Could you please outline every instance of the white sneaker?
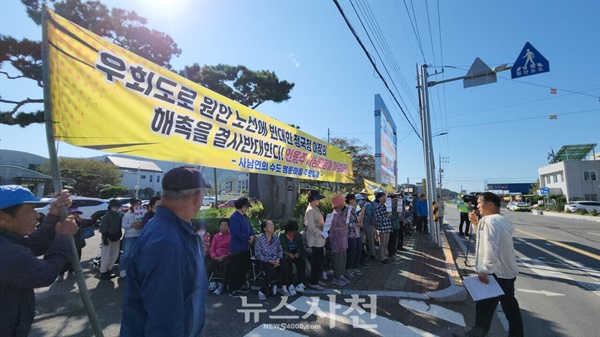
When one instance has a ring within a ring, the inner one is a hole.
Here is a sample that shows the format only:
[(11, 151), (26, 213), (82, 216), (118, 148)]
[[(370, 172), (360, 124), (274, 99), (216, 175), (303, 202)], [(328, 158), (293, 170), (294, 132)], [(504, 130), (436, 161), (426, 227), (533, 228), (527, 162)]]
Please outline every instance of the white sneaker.
[(351, 279), (355, 277), (356, 276), (352, 273), (348, 273), (343, 276), (346, 278)]
[(327, 274), (324, 270), (322, 273), (322, 280), (326, 280), (328, 279), (327, 276)]
[(119, 277), (121, 278), (125, 278), (126, 276), (126, 270), (124, 270), (120, 272)]
[(277, 285), (273, 285), (272, 292), (273, 295), (277, 295), (277, 291), (278, 289)]
[(264, 301), (266, 300), (266, 295), (264, 294), (260, 291), (258, 293), (259, 300)]
[(217, 287), (214, 291), (213, 293), (218, 296), (219, 295), (222, 293), (224, 287), (222, 283), (219, 283)]
[(333, 269), (328, 269), (330, 270), (326, 270), (327, 275), (333, 275), (334, 273)]
[(393, 255), (393, 260), (397, 262), (401, 260), (401, 257), (396, 255), (394, 257)]
[(340, 278), (344, 283), (348, 284), (352, 283), (344, 276), (341, 276)]
[(282, 295), (287, 296), (288, 296), (289, 298), (290, 294), (286, 288), (286, 287), (284, 284), (281, 288), (281, 291)]
[(304, 293), (306, 288), (303, 283), (298, 284), (295, 288), (296, 292), (299, 293)]
[(292, 285), (291, 284), (288, 288), (288, 293), (289, 291), (290, 296), (297, 296), (297, 293), (295, 287)]
[(359, 275), (359, 276), (363, 274), (363, 272), (358, 269), (353, 269), (353, 271), (355, 275)]

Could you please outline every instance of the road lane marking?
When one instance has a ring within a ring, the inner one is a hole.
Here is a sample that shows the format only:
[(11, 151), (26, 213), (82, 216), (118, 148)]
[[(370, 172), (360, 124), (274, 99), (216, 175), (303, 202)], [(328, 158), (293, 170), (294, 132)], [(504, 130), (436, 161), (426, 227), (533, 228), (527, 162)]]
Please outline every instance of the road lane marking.
[(399, 304), (406, 308), (431, 316), (442, 319), (451, 323), (461, 326), (465, 327), (466, 326), (463, 315), (461, 313), (447, 309), (437, 305), (430, 305), (422, 301), (408, 300), (400, 299)]
[[(379, 336), (395, 336), (420, 337), (424, 335), (401, 323), (381, 316), (376, 315), (372, 316), (370, 312), (365, 311), (360, 315), (356, 315), (356, 310), (344, 305), (338, 304), (314, 297), (301, 296), (290, 305), (302, 312), (310, 312), (322, 318), (326, 318), (330, 320), (349, 325), (355, 328), (359, 328)], [(352, 312), (353, 318), (348, 315), (344, 316), (343, 312)], [(428, 333), (427, 336), (435, 336)], [(315, 311), (316, 306), (319, 310)]]
[(307, 335), (303, 335), (283, 328), (279, 329), (275, 327), (280, 325), (276, 323), (270, 325), (262, 324), (254, 329), (243, 337), (307, 337)]
[(558, 296), (565, 296), (565, 294), (550, 292), (551, 291), (540, 290), (522, 289), (517, 288), (516, 290), (518, 291), (535, 294), (539, 294), (551, 297)]
[(569, 280), (574, 280), (567, 275), (548, 265), (543, 262), (536, 259), (524, 258), (517, 258), (517, 261), (521, 263), (527, 267), (535, 273), (541, 276), (545, 277)]
[(517, 231), (522, 233), (539, 239), (544, 240), (553, 244), (570, 250), (581, 254), (597, 260), (600, 260), (600, 255), (594, 254), (571, 246), (563, 243), (545, 238), (525, 231), (518, 229), (514, 229)]

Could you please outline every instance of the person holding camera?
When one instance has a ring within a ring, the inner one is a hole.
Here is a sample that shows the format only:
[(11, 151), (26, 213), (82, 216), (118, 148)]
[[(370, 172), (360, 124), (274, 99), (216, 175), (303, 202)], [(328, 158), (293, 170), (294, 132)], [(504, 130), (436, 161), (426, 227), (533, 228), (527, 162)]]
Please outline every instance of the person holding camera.
[[(72, 203), (68, 190), (64, 190), (51, 196), (56, 199), (51, 202), (49, 212), (40, 227), (35, 229), (40, 217), (35, 208), (40, 199), (27, 189), (17, 185), (0, 185), (0, 336), (9, 336), (24, 337), (29, 335), (35, 314), (35, 288), (46, 287), (52, 284), (63, 267), (71, 260), (71, 238), (79, 229), (71, 215), (61, 222), (60, 215), (60, 207), (69, 207)], [(42, 254), (44, 259), (38, 258)]]

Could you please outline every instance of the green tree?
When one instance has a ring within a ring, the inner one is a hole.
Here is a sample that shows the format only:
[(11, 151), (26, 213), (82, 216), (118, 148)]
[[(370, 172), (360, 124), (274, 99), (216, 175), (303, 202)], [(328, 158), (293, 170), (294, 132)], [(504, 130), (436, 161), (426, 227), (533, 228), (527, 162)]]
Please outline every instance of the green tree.
[[(181, 52), (177, 45), (169, 35), (150, 29), (146, 27), (147, 20), (135, 12), (116, 8), (110, 9), (98, 1), (65, 0), (61, 1), (51, 0), (46, 1), (34, 0), (22, 0), (30, 17), (37, 24), (41, 23), (42, 4), (53, 3), (55, 12), (73, 22), (132, 52), (166, 68), (171, 69), (170, 61), (173, 56), (178, 56)], [(18, 40), (10, 36), (0, 35), (0, 70), (5, 62), (9, 64), (20, 74), (17, 75), (1, 70), (0, 73), (10, 79), (29, 79), (35, 81), (42, 88), (42, 76), (41, 41), (33, 41), (26, 39)], [(0, 103), (12, 104), (13, 108), (8, 111), (0, 111), (0, 124), (27, 126), (33, 123), (44, 123), (43, 110), (23, 111), (24, 108), (43, 103), (43, 99), (29, 98), (22, 100), (15, 100), (7, 98), (0, 98)]]
[(540, 186), (539, 179), (535, 181), (537, 182), (532, 183), (531, 186), (530, 191), (529, 189), (529, 194), (533, 194), (533, 195), (537, 194), (540, 188)]
[(359, 139), (355, 138), (333, 137), (330, 141), (330, 143), (346, 151), (350, 154), (353, 168), (353, 174), (355, 181), (351, 188), (360, 189), (364, 188), (364, 179), (375, 181), (375, 159), (370, 146), (361, 143)]
[[(60, 157), (59, 162), (60, 172), (63, 184), (71, 186), (74, 194), (89, 197), (100, 197), (100, 191), (109, 185), (117, 185), (121, 183), (121, 175), (117, 167), (107, 162), (90, 159), (78, 158), (70, 158)], [(50, 174), (50, 164), (49, 160), (41, 170), (43, 173)]]
[(100, 198), (105, 199), (109, 199), (128, 195), (128, 191), (127, 187), (123, 186), (109, 186), (102, 189), (101, 188), (100, 194)]
[(184, 70), (180, 71), (180, 75), (185, 77), (194, 82), (253, 109), (267, 101), (278, 103), (289, 100), (290, 98), (289, 94), (295, 84), (284, 81), (280, 81), (274, 72), (265, 70), (255, 71), (250, 70), (241, 65), (235, 66), (220, 64), (213, 66), (199, 66), (197, 63), (190, 66), (185, 66)]
[(155, 192), (153, 188), (147, 187), (148, 188), (141, 189), (139, 192), (139, 197), (142, 199), (148, 199), (154, 196), (155, 194)]

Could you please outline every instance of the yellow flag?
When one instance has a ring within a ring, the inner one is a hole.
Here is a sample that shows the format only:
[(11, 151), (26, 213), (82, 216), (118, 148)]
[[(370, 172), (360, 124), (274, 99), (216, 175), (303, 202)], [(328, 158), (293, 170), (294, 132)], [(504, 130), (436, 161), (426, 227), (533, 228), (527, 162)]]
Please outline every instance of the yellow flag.
[(51, 105), (55, 139), (78, 146), (110, 152), (226, 169), (306, 179), (347, 183), (353, 182), (351, 157), (341, 149), (258, 112), (205, 88), (144, 59), (80, 27), (48, 10), (49, 80)]
[(369, 192), (369, 194), (373, 195), (375, 194), (374, 190), (379, 190), (384, 191), (384, 189), (382, 185), (372, 181), (366, 179), (362, 179), (364, 180), (365, 189)]

